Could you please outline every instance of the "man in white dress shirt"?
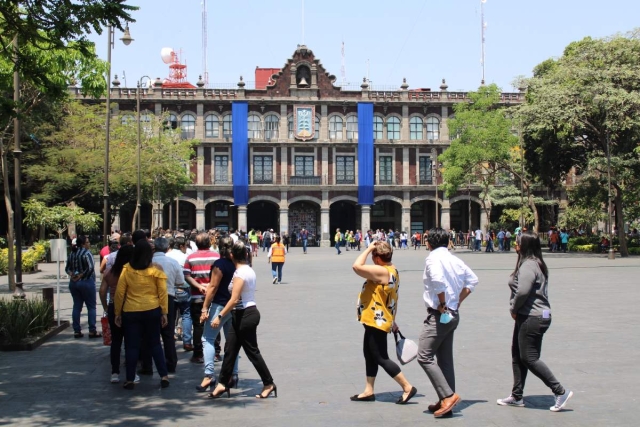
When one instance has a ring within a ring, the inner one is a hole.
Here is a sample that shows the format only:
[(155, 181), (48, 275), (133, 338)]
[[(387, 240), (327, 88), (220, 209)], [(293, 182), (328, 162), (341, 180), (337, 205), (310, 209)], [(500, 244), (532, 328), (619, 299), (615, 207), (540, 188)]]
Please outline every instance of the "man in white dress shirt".
[[(438, 418), (449, 415), (456, 404), (460, 402), (460, 397), (455, 392), (455, 378), (453, 356), (453, 346), (454, 332), (459, 323), (459, 306), (474, 289), (478, 282), (478, 278), (466, 264), (448, 251), (449, 234), (441, 228), (436, 228), (429, 231), (427, 244), (431, 253), (427, 256), (423, 279), (425, 290), (423, 296), (428, 313), (419, 341), (418, 361), (428, 376), (438, 396), (438, 403), (429, 406), (429, 410)], [(452, 317), (448, 323), (440, 321), (445, 312)]]

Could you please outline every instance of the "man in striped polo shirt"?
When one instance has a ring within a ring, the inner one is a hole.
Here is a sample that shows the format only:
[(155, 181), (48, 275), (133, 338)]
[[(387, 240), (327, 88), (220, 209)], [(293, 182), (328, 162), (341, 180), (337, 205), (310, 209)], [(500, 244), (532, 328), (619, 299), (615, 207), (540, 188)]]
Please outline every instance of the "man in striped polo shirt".
[(204, 295), (209, 284), (211, 268), (214, 262), (220, 258), (219, 254), (210, 249), (210, 239), (207, 233), (203, 232), (196, 235), (196, 241), (197, 251), (187, 256), (184, 266), (184, 271), (185, 279), (191, 287), (191, 299), (190, 312), (193, 325), (193, 344), (194, 352), (190, 362), (197, 363), (204, 363), (203, 356), (203, 347), (202, 343), (203, 325), (200, 321), (204, 299)]

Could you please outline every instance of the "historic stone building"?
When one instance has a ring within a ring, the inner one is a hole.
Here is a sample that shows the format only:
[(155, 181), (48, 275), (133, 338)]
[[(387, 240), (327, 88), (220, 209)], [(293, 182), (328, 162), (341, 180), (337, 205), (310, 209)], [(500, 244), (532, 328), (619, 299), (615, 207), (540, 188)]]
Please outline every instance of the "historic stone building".
[[(177, 201), (153, 206), (153, 223), (169, 228), (212, 228), (267, 229), (295, 232), (304, 227), (317, 235), (323, 245), (329, 245), (336, 228), (344, 230), (390, 228), (409, 232), (427, 229), (435, 225), (458, 230), (485, 226), (478, 196), (479, 188), (473, 185), (451, 198), (445, 198), (438, 188), (437, 157), (449, 145), (450, 137), (447, 122), (456, 103), (466, 101), (466, 93), (450, 92), (444, 80), (438, 90), (411, 89), (406, 81), (395, 91), (372, 90), (365, 80), (359, 90), (348, 90), (335, 86), (336, 80), (306, 46), (299, 46), (264, 89), (248, 89), (241, 77), (235, 89), (204, 88), (202, 80), (192, 89), (165, 88), (159, 80), (150, 88), (141, 90), (143, 114), (170, 113), (172, 123), (180, 129), (184, 138), (194, 138), (200, 141), (191, 168), (193, 183)], [(110, 91), (115, 114), (136, 110), (136, 89), (121, 88), (116, 81)], [(522, 93), (503, 93), (504, 103), (519, 103), (522, 99)], [(143, 225), (151, 226), (151, 207), (142, 217)], [(121, 224), (124, 230), (127, 222), (123, 211)]]

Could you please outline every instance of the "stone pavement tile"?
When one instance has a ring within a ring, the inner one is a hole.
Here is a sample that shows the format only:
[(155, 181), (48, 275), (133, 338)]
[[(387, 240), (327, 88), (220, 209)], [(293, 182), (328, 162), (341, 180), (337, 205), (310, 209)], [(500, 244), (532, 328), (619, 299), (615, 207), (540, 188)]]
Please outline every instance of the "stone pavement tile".
[[(130, 392), (108, 382), (110, 371), (108, 349), (95, 341), (73, 339), (70, 328), (32, 353), (0, 353), (0, 424), (23, 425), (199, 426), (221, 423), (232, 426), (348, 426), (438, 424), (469, 426), (636, 426), (635, 412), (640, 376), (635, 367), (640, 357), (640, 346), (635, 333), (639, 321), (636, 309), (640, 300), (637, 282), (640, 271), (639, 258), (608, 260), (604, 257), (556, 254), (545, 255), (551, 272), (550, 294), (554, 319), (543, 345), (542, 357), (563, 384), (576, 393), (564, 413), (550, 413), (553, 396), (534, 375), (528, 375), (524, 408), (502, 408), (494, 400), (508, 396), (512, 382), (510, 348), (513, 323), (508, 314), (509, 291), (506, 283), (515, 263), (515, 254), (456, 253), (477, 272), (481, 284), (462, 306), (460, 326), (456, 332), (455, 347), (457, 390), (463, 399), (451, 419), (435, 420), (426, 407), (437, 399), (425, 373), (415, 361), (401, 368), (418, 393), (409, 406), (394, 405), (401, 392), (398, 385), (381, 370), (376, 382), (377, 403), (351, 403), (348, 397), (363, 390), (365, 377), (362, 350), (363, 327), (355, 321), (355, 305), (363, 280), (354, 275), (350, 267), (359, 252), (348, 252), (338, 257), (329, 249), (312, 248), (305, 257), (293, 247), (285, 265), (283, 285), (272, 285), (266, 258), (258, 257), (254, 266), (258, 276), (257, 301), (262, 317), (257, 333), (261, 350), (278, 386), (280, 397), (263, 400), (252, 398), (262, 388), (257, 374), (243, 353), (240, 363), (241, 388), (232, 390), (232, 398), (212, 401), (193, 390), (202, 378), (202, 366), (189, 363), (190, 354), (178, 349), (179, 365), (168, 389), (160, 390), (157, 375), (142, 378), (142, 383)], [(406, 337), (417, 340), (425, 313), (422, 301), (422, 270), (427, 251), (397, 251), (394, 258), (401, 277), (398, 323)], [(42, 273), (25, 277), (28, 291), (39, 293), (39, 289), (54, 283), (55, 264), (44, 264)], [(70, 319), (71, 298), (63, 284), (62, 318)], [(393, 337), (389, 336), (389, 352), (395, 360)], [(6, 287), (0, 281), (0, 292), (6, 292)], [(86, 330), (86, 312), (81, 319)]]

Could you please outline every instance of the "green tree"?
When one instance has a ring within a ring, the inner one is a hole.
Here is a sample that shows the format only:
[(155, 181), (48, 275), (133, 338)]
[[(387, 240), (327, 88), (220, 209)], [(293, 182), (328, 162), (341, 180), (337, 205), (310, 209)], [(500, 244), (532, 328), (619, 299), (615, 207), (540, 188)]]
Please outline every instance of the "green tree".
[(62, 239), (63, 233), (68, 230), (69, 226), (73, 225), (81, 227), (84, 232), (88, 232), (97, 230), (101, 221), (101, 217), (94, 213), (86, 212), (80, 207), (76, 205), (66, 206), (56, 206), (48, 207), (41, 201), (34, 199), (29, 199), (23, 203), (25, 214), (24, 221), (26, 225), (33, 228), (42, 227), (46, 229), (52, 229), (58, 234), (58, 238)]
[[(560, 58), (546, 61), (536, 67), (533, 78), (528, 81), (527, 102), (519, 108), (518, 115), (523, 127), (527, 168), (543, 182), (560, 183), (574, 166), (580, 174), (585, 172), (606, 178), (607, 153), (611, 155), (612, 195), (620, 242), (620, 254), (627, 257), (628, 251), (624, 235), (625, 213), (625, 201), (638, 199), (640, 158), (635, 150), (640, 133), (640, 31), (636, 30), (630, 33), (601, 39), (588, 38), (569, 44)], [(626, 192), (631, 192), (633, 197), (627, 197)]]

